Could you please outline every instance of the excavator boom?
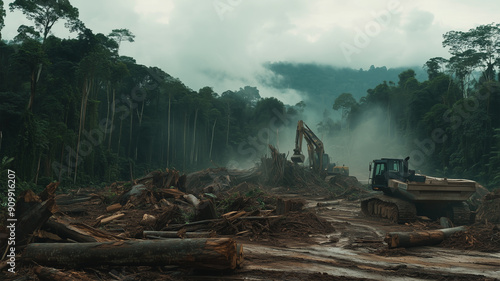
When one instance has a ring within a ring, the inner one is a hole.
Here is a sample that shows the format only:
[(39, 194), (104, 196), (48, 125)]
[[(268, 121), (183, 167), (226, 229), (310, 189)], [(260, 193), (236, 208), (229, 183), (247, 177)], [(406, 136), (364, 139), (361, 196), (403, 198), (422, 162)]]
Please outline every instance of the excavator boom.
[(302, 120), (299, 120), (297, 126), (295, 145), (294, 153), (291, 158), (292, 161), (296, 163), (303, 163), (305, 158), (305, 157), (302, 153), (302, 142), (305, 137), (308, 148), (309, 160), (313, 169), (318, 169), (316, 170), (321, 171), (325, 168), (323, 164), (324, 147), (323, 143)]

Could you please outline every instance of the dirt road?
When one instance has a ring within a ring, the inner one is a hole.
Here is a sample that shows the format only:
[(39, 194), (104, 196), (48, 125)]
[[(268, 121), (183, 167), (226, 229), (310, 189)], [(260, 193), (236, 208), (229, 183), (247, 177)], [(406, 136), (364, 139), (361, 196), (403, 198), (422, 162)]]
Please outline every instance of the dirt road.
[(388, 280), (495, 280), (500, 277), (500, 253), (487, 253), (447, 249), (436, 246), (389, 250), (382, 241), (387, 231), (411, 231), (415, 227), (404, 225), (398, 225), (372, 218), (365, 218), (360, 215), (359, 202), (340, 201), (340, 205), (329, 207), (316, 207), (317, 200), (308, 200), (308, 207), (322, 217), (334, 223), (337, 232), (315, 237), (313, 243), (291, 240), (281, 241), (280, 246), (264, 245), (260, 243), (245, 243), (245, 267), (232, 277), (247, 280), (259, 280), (271, 278), (277, 280)]

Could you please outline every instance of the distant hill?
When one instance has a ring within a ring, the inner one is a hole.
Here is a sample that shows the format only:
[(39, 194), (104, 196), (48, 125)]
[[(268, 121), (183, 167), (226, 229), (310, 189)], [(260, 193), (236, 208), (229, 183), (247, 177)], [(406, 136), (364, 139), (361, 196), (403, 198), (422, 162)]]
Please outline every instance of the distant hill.
[(264, 66), (280, 77), (280, 79), (261, 81), (269, 86), (279, 89), (294, 89), (302, 92), (306, 94), (309, 102), (306, 104), (314, 104), (323, 106), (324, 108), (331, 107), (336, 97), (343, 93), (351, 93), (358, 102), (361, 97), (366, 96), (368, 89), (372, 89), (384, 81), (391, 81), (397, 83), (399, 79), (398, 75), (405, 70), (412, 69), (417, 73), (417, 80), (422, 81), (427, 80), (427, 73), (423, 70), (421, 66), (411, 67), (392, 68), (388, 69), (384, 66), (380, 67), (371, 66), (368, 70), (361, 69), (357, 70), (349, 68), (337, 68), (332, 66), (309, 63), (301, 63), (277, 62), (275, 63), (268, 63)]

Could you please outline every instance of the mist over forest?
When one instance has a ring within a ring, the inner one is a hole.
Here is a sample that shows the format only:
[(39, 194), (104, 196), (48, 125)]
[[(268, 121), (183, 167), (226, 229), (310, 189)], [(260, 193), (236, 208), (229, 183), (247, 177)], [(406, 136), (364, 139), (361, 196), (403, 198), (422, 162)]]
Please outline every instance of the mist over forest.
[(383, 66), (372, 66), (368, 70), (340, 68), (312, 63), (269, 62), (264, 65), (273, 75), (258, 78), (265, 85), (279, 90), (291, 88), (303, 96), (302, 102), (289, 104), (260, 91), (258, 85), (243, 85), (239, 88), (215, 93), (210, 84), (200, 89), (192, 89), (167, 69), (139, 64), (134, 58), (120, 55), (120, 45), (134, 42), (133, 30), (115, 29), (108, 34), (96, 33), (78, 20), (78, 12), (73, 6), (66, 18), (69, 27), (77, 34), (76, 38), (58, 38), (42, 26), (20, 26), (17, 38), (0, 41), (0, 170), (15, 169), (19, 179), (30, 184), (43, 186), (54, 180), (76, 185), (99, 184), (135, 178), (155, 169), (175, 168), (186, 173), (210, 167), (249, 168), (268, 152), (268, 143), (278, 147), (281, 152), (291, 155), (294, 144), (297, 121), (304, 120), (325, 144), (325, 149), (336, 163), (351, 167), (352, 174), (363, 180), (368, 174), (368, 161), (383, 157), (403, 157), (410, 155), (412, 168), (436, 176), (474, 179), (489, 187), (500, 184), (500, 88), (498, 70), (500, 62), (500, 26), (495, 24), (480, 26), (467, 32), (450, 31), (444, 35), (443, 45), (450, 49), (450, 58), (430, 58), (420, 66), (390, 69)]

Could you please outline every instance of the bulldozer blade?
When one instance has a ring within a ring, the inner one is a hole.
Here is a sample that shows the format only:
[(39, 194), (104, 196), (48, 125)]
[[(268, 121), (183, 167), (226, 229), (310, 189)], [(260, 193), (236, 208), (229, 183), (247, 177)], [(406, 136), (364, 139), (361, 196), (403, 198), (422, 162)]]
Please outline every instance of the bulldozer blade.
[(291, 158), (292, 162), (297, 163), (303, 163), (305, 158), (306, 157), (302, 154), (295, 154), (291, 156)]

